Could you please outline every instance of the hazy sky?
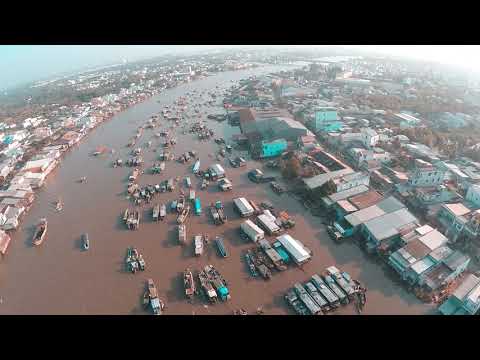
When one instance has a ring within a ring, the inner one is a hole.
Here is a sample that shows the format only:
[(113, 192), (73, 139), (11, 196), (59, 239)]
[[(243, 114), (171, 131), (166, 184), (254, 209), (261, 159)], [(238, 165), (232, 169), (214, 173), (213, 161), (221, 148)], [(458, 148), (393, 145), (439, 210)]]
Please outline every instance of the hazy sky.
[[(52, 76), (61, 73), (77, 71), (87, 67), (92, 67), (121, 62), (122, 59), (137, 60), (173, 52), (189, 52), (193, 50), (207, 50), (217, 48), (238, 47), (236, 46), (182, 46), (140, 45), (135, 46), (121, 45), (111, 46), (93, 45), (24, 45), (20, 46), (0, 45), (0, 90), (19, 84)], [(480, 72), (480, 46), (472, 45), (453, 45), (449, 46), (439, 45), (374, 45), (348, 45), (341, 47), (346, 48), (367, 50), (383, 54), (388, 54), (461, 66)], [(267, 46), (273, 48), (279, 46)], [(304, 48), (307, 46), (298, 46)]]

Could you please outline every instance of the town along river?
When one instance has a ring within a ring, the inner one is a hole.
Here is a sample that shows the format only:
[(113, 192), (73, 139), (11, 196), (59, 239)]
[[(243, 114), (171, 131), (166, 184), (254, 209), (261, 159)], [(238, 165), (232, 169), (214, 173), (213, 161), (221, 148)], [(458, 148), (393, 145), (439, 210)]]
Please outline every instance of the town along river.
[[(232, 314), (234, 309), (243, 308), (252, 314), (261, 305), (266, 314), (292, 314), (291, 309), (285, 304), (284, 293), (297, 281), (305, 281), (315, 273), (321, 273), (327, 266), (334, 265), (348, 272), (368, 288), (367, 301), (363, 314), (420, 314), (432, 311), (432, 307), (422, 303), (391, 279), (380, 266), (365, 256), (359, 248), (349, 243), (337, 245), (328, 236), (320, 219), (310, 215), (298, 201), (287, 195), (276, 196), (267, 185), (250, 183), (246, 175), (247, 170), (262, 166), (250, 159), (246, 168), (232, 168), (225, 159), (221, 161), (234, 187), (232, 192), (222, 193), (214, 184), (204, 191), (200, 190), (200, 182), (191, 172), (192, 162), (186, 165), (173, 161), (167, 162), (165, 172), (158, 175), (144, 174), (140, 176), (139, 184), (156, 184), (165, 179), (178, 176), (182, 179), (175, 191), (156, 195), (151, 204), (142, 205), (142, 219), (139, 231), (127, 230), (122, 220), (123, 210), (134, 205), (126, 198), (127, 179), (132, 168), (123, 167), (113, 168), (112, 163), (117, 157), (126, 160), (131, 149), (125, 146), (138, 128), (153, 115), (194, 89), (211, 91), (229, 88), (233, 80), (280, 69), (271, 66), (251, 70), (223, 73), (168, 90), (119, 114), (96, 129), (74, 149), (67, 153), (59, 166), (49, 177), (44, 187), (37, 192), (37, 199), (12, 239), (8, 253), (0, 262), (0, 314), (146, 314), (141, 302), (146, 280), (151, 277), (156, 283), (160, 297), (166, 304), (166, 314)], [(301, 270), (292, 266), (285, 272), (275, 273), (270, 282), (250, 277), (242, 254), (253, 245), (239, 238), (239, 226), (243, 220), (233, 211), (232, 198), (242, 196), (259, 202), (269, 199), (277, 209), (285, 209), (296, 218), (297, 226), (289, 232), (313, 251), (313, 259)], [(178, 197), (178, 187), (184, 188), (183, 176), (191, 176), (193, 187), (202, 201), (203, 212), (201, 216), (190, 215), (187, 221), (187, 247), (178, 246), (175, 215), (169, 213), (164, 221), (152, 222), (152, 207), (156, 202), (167, 203)], [(211, 263), (227, 278), (232, 298), (229, 302), (207, 305), (200, 295), (189, 301), (184, 296), (182, 272), (188, 267), (195, 271)], [(176, 129), (177, 145), (172, 149), (176, 156), (188, 150), (199, 151), (202, 169), (218, 161), (210, 156), (219, 150), (213, 140), (201, 142), (195, 134), (182, 134), (182, 124)], [(197, 234), (209, 234), (211, 241), (217, 235), (223, 235), (229, 254), (229, 258), (220, 258), (212, 245), (207, 246), (203, 255), (197, 258), (193, 256), (193, 237)], [(144, 148), (145, 170), (157, 159), (159, 146), (163, 140), (153, 137), (160, 129), (146, 130), (137, 144)], [(125, 271), (124, 258), (128, 246), (136, 246), (146, 261), (146, 270), (134, 275)], [(219, 199), (225, 204), (228, 223), (221, 226), (212, 225), (206, 206)], [(34, 226), (41, 217), (47, 217), (49, 224), (46, 239), (41, 246), (31, 247)], [(207, 125), (215, 130), (215, 135), (228, 139), (240, 129), (208, 119)], [(80, 235), (88, 231), (91, 249), (82, 252)], [(101, 145), (117, 150), (115, 154), (91, 155)], [(355, 314), (354, 306), (348, 306), (335, 312), (341, 314)], [(63, 212), (55, 212), (55, 201), (60, 197), (64, 202)], [(204, 110), (217, 114), (222, 108), (202, 107), (202, 118), (206, 118)], [(154, 142), (150, 150), (142, 146), (149, 141)], [(85, 183), (77, 182), (83, 175), (89, 180)], [(167, 128), (166, 122), (161, 119), (161, 129)]]

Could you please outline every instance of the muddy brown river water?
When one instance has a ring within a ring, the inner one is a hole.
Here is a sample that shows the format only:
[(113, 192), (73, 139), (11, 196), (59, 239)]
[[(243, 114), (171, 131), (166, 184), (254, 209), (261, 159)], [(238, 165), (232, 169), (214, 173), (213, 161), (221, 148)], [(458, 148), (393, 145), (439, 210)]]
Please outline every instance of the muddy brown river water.
[[(141, 226), (138, 231), (128, 231), (121, 219), (124, 209), (132, 204), (126, 198), (126, 180), (132, 168), (112, 168), (112, 161), (118, 157), (125, 159), (131, 150), (125, 146), (138, 127), (179, 97), (194, 89), (212, 91), (217, 86), (226, 89), (232, 85), (231, 81), (281, 69), (273, 66), (250, 70), (223, 73), (168, 90), (119, 114), (96, 129), (74, 149), (67, 153), (59, 166), (49, 177), (44, 187), (37, 192), (37, 199), (15, 234), (7, 254), (0, 262), (0, 314), (146, 314), (141, 303), (147, 277), (156, 282), (160, 297), (166, 302), (166, 314), (231, 314), (234, 309), (243, 308), (252, 314), (261, 305), (266, 314), (293, 314), (282, 297), (295, 281), (306, 281), (312, 274), (321, 272), (332, 264), (348, 272), (368, 288), (367, 301), (363, 314), (418, 314), (433, 313), (433, 307), (422, 303), (397, 283), (381, 266), (370, 259), (356, 246), (350, 243), (336, 244), (329, 238), (320, 219), (310, 215), (298, 201), (286, 194), (279, 196), (273, 193), (267, 184), (254, 184), (247, 179), (247, 170), (263, 166), (250, 159), (246, 168), (232, 168), (226, 160), (221, 162), (234, 186), (233, 191), (222, 193), (215, 185), (204, 191), (200, 190), (200, 181), (191, 173), (192, 161), (187, 166), (173, 161), (168, 162), (164, 173), (157, 175), (144, 174), (140, 177), (139, 184), (155, 184), (170, 177), (190, 175), (194, 187), (202, 202), (203, 212), (201, 216), (190, 215), (187, 221), (188, 247), (178, 246), (176, 230), (176, 216), (169, 213), (163, 222), (153, 223), (151, 219), (152, 205), (157, 202), (167, 203), (178, 197), (178, 190), (157, 195), (151, 204), (143, 205)], [(232, 198), (242, 196), (260, 202), (267, 199), (278, 209), (285, 209), (294, 217), (298, 225), (288, 232), (300, 240), (313, 251), (313, 259), (301, 270), (292, 266), (287, 271), (276, 273), (269, 282), (250, 277), (242, 254), (253, 245), (239, 238), (239, 226), (243, 220), (233, 211)], [(214, 264), (228, 281), (232, 298), (229, 302), (209, 305), (199, 296), (189, 303), (184, 296), (182, 273), (187, 266), (196, 271), (207, 264)], [(218, 161), (208, 155), (215, 153), (219, 147), (213, 141), (201, 142), (192, 134), (181, 135), (180, 126), (177, 130), (177, 144), (172, 151), (177, 155), (191, 149), (199, 151), (202, 169)], [(206, 232), (212, 240), (215, 235), (223, 235), (229, 252), (229, 258), (220, 258), (211, 244), (200, 258), (193, 257), (193, 235)], [(127, 246), (136, 246), (147, 261), (147, 270), (134, 275), (124, 271), (124, 258)], [(229, 222), (221, 226), (212, 225), (206, 206), (219, 198), (225, 205)], [(144, 151), (145, 169), (149, 168), (159, 155), (151, 150), (162, 142), (153, 136), (158, 129), (144, 131), (138, 145), (153, 141), (152, 148)], [(40, 247), (31, 247), (31, 239), (35, 223), (42, 217), (47, 217), (49, 222), (48, 233), (45, 241)], [(208, 119), (207, 125), (226, 139), (239, 132), (238, 128)], [(91, 152), (100, 145), (115, 149), (116, 153), (92, 158)], [(81, 251), (80, 237), (83, 232), (89, 232), (90, 251)], [(352, 305), (339, 309), (335, 314), (356, 314)], [(54, 203), (60, 196), (63, 200), (65, 209), (57, 214)], [(222, 108), (202, 107), (210, 113), (218, 113)], [(89, 182), (81, 184), (76, 181), (85, 175)], [(184, 188), (183, 180), (179, 185)]]

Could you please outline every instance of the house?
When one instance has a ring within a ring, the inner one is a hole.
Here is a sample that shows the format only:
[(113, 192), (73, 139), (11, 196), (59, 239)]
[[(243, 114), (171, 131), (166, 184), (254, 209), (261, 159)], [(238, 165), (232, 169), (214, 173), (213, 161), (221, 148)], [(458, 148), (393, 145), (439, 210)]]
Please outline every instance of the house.
[(462, 282), (449, 298), (439, 307), (439, 312), (444, 315), (475, 315), (480, 308), (480, 278), (473, 274), (468, 274), (463, 280)]
[(312, 122), (312, 126), (316, 132), (336, 132), (341, 130), (343, 123), (339, 119), (337, 113), (337, 109), (332, 107), (319, 107), (315, 109), (315, 113), (314, 118)]
[(418, 283), (422, 288), (428, 292), (433, 292), (450, 283), (465, 271), (470, 262), (470, 258), (458, 251), (454, 251), (441, 262), (424, 273), (420, 278)]
[(422, 187), (414, 189), (414, 197), (416, 201), (417, 206), (421, 207), (425, 207), (434, 204), (444, 203), (449, 202), (460, 196), (456, 192), (450, 189), (446, 186), (442, 184), (437, 186), (427, 187)]
[(363, 209), (349, 215), (345, 216), (345, 226), (341, 232), (343, 236), (349, 236), (353, 234), (360, 229), (361, 225), (370, 220), (398, 210), (405, 208), (405, 205), (394, 197), (390, 196), (382, 200), (376, 204)]
[(455, 242), (456, 238), (463, 230), (468, 221), (467, 215), (472, 213), (472, 209), (469, 208), (462, 203), (453, 203), (451, 204), (443, 204), (440, 209), (437, 216), (437, 220), (444, 226), (446, 230), (446, 234), (450, 236), (453, 242)]
[(11, 161), (7, 160), (5, 161), (3, 161), (0, 165), (0, 180), (1, 182), (5, 181), (5, 180), (12, 171), (14, 167)]
[(392, 115), (392, 120), (400, 125), (401, 128), (407, 128), (417, 126), (421, 121), (421, 120), (411, 115), (404, 113), (397, 113)]
[(338, 192), (346, 190), (361, 185), (369, 186), (370, 181), (370, 177), (368, 173), (362, 172), (355, 172), (353, 173), (347, 174), (336, 177), (329, 180), (329, 184), (334, 191), (334, 192)]
[(369, 188), (367, 186), (363, 185), (358, 185), (360, 186), (353, 187), (346, 190), (334, 193), (326, 196), (321, 199), (324, 207), (328, 208), (334, 205), (337, 201), (346, 199), (356, 195), (361, 194), (367, 192)]
[(415, 159), (415, 168), (413, 172), (409, 175), (408, 185), (414, 187), (420, 187), (425, 186), (430, 187), (439, 185), (443, 183), (445, 174), (444, 171), (428, 162), (420, 159)]
[(43, 174), (47, 175), (58, 165), (58, 161), (54, 159), (50, 158), (43, 158), (41, 159), (28, 161), (24, 166), (22, 169), (22, 172), (41, 173), (45, 173)]
[(399, 239), (401, 232), (419, 225), (416, 217), (405, 208), (403, 208), (377, 217), (363, 223), (361, 227), (361, 232), (364, 238), (368, 251), (379, 250), (386, 253), (395, 242), (395, 241)]
[[(428, 224), (420, 227), (418, 227), (401, 236), (399, 243), (403, 246), (394, 252), (389, 257), (388, 262), (393, 269), (399, 273), (405, 281), (407, 277), (409, 268), (414, 264), (424, 258), (433, 251), (442, 246), (445, 246), (448, 241), (448, 239), (436, 229), (431, 228)], [(436, 261), (431, 260), (432, 265), (434, 265)]]
[(333, 206), (333, 210), (335, 210), (335, 219), (339, 222), (343, 221), (344, 217), (349, 214), (375, 204), (382, 200), (384, 198), (379, 193), (374, 190), (370, 190), (361, 194), (351, 196), (347, 199), (341, 199), (336, 202)]

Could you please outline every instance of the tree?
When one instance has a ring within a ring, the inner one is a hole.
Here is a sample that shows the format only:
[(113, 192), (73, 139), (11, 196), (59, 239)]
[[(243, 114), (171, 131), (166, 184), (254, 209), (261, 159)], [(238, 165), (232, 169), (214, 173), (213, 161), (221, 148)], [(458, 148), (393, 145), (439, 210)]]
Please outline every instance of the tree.
[(301, 175), (301, 171), (302, 169), (301, 164), (297, 157), (291, 157), (291, 158), (285, 161), (282, 170), (282, 174), (285, 178), (290, 179), (292, 179), (300, 176)]

